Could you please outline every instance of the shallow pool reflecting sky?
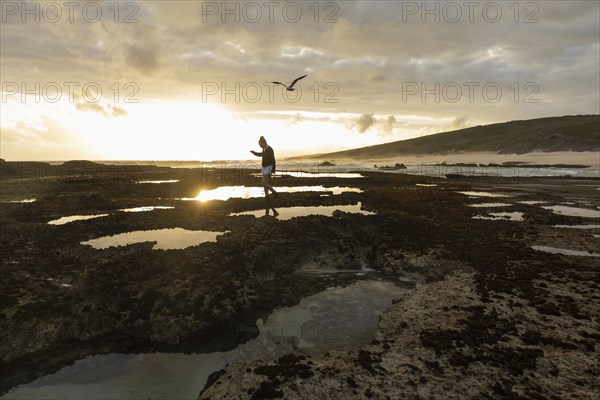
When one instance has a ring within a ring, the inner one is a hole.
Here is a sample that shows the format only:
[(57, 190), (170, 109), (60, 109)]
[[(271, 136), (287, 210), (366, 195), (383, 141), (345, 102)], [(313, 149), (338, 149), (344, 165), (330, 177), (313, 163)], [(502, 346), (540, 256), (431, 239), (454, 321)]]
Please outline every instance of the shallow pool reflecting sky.
[(266, 215), (271, 215), (281, 220), (288, 220), (295, 217), (301, 217), (313, 215), (322, 215), (331, 217), (336, 210), (349, 213), (354, 213), (366, 215), (374, 215), (375, 213), (361, 209), (362, 204), (360, 203), (353, 205), (316, 206), (303, 206), (275, 208), (248, 211), (237, 213), (233, 213), (228, 216), (252, 215), (256, 217), (262, 217)]
[[(213, 200), (227, 200), (231, 198), (241, 198), (243, 199), (264, 197), (264, 188), (255, 186), (253, 187), (239, 186), (224, 186), (213, 189), (205, 190), (201, 190), (195, 198), (183, 198), (180, 200), (196, 200), (202, 202)], [(336, 195), (346, 192), (353, 192), (359, 193), (363, 192), (360, 188), (344, 187), (304, 186), (284, 187), (279, 187), (275, 186), (276, 191), (283, 193), (314, 192), (330, 192)]]
[(227, 232), (206, 231), (200, 230), (196, 231), (192, 231), (181, 228), (171, 228), (167, 229), (150, 230), (126, 232), (114, 235), (101, 237), (83, 242), (80, 244), (92, 246), (97, 249), (105, 249), (114, 246), (124, 246), (136, 243), (149, 242), (157, 242), (152, 249), (181, 249), (207, 242), (215, 242), (217, 237)]
[(168, 353), (114, 354), (88, 356), (55, 373), (18, 387), (4, 395), (1, 399), (75, 399), (79, 400), (116, 399), (195, 399), (204, 385), (209, 374), (222, 368), (228, 363), (247, 362), (261, 358), (275, 358), (291, 352), (316, 355), (333, 350), (348, 350), (369, 343), (376, 332), (379, 315), (392, 304), (392, 300), (401, 296), (408, 291), (389, 282), (372, 280), (359, 282), (346, 287), (334, 287), (303, 299), (295, 306), (276, 309), (263, 320), (259, 319), (254, 326), (238, 326), (238, 329), (251, 329), (259, 333), (257, 337), (229, 351), (198, 354)]

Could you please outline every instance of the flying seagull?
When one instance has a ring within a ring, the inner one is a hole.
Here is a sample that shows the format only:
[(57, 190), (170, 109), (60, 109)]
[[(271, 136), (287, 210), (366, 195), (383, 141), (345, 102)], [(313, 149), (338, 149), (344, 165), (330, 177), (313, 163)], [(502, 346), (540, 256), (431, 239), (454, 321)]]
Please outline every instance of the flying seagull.
[(285, 83), (277, 82), (272, 82), (273, 84), (277, 84), (281, 85), (285, 87), (287, 91), (293, 91), (295, 90), (294, 85), (300, 80), (306, 77), (308, 75), (304, 75), (295, 79), (289, 86), (284, 84)]

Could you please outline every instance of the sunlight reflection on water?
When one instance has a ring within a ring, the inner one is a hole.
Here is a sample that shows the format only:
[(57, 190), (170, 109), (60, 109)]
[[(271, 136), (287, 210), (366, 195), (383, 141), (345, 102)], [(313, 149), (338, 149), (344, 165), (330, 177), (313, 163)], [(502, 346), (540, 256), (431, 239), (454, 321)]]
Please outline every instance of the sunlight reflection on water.
[[(240, 198), (244, 199), (253, 198), (259, 198), (264, 197), (264, 191), (262, 187), (230, 186), (223, 186), (213, 189), (203, 190), (194, 198), (182, 198), (178, 200), (193, 200), (203, 202), (214, 200), (220, 200), (224, 201), (233, 198)], [(346, 192), (362, 193), (362, 190), (358, 188), (346, 187), (303, 186), (296, 186), (294, 187), (278, 187), (274, 188), (279, 192), (286, 193), (311, 192), (330, 192), (336, 195)]]
[[(275, 208), (276, 212), (275, 217), (281, 220), (288, 220), (292, 218), (314, 215), (322, 215), (331, 217), (336, 210), (349, 213), (356, 213), (364, 215), (375, 215), (375, 213), (361, 209), (362, 204), (360, 203), (353, 205), (316, 206), (303, 206), (289, 207)], [(275, 209), (273, 208), (262, 210), (255, 210), (229, 214), (231, 216), (252, 215), (256, 217), (262, 217), (269, 214), (269, 211)]]
[(552, 210), (556, 214), (568, 216), (580, 217), (591, 218), (600, 218), (600, 210), (593, 210), (582, 208), (557, 205), (555, 206), (544, 206), (541, 208)]
[(207, 242), (215, 242), (217, 237), (228, 232), (204, 231), (201, 230), (195, 231), (186, 230), (182, 228), (136, 231), (101, 237), (87, 241), (81, 242), (82, 245), (88, 245), (98, 249), (106, 249), (110, 247), (125, 246), (132, 244), (146, 242), (157, 242), (152, 249), (181, 249)]
[(62, 225), (76, 221), (82, 220), (86, 220), (103, 217), (110, 215), (108, 214), (96, 214), (94, 215), (79, 215), (67, 216), (59, 218), (55, 220), (49, 221), (48, 224), (53, 225)]

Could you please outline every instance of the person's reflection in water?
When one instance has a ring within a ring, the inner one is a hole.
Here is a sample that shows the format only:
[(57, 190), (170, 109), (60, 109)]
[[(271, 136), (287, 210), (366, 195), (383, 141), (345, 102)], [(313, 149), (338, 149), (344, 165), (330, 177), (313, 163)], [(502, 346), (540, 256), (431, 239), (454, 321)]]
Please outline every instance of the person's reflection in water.
[(268, 204), (265, 210), (265, 217), (270, 216), (270, 211), (274, 212), (273, 213), (273, 217), (277, 218), (279, 215), (275, 208), (274, 208), (269, 205)]

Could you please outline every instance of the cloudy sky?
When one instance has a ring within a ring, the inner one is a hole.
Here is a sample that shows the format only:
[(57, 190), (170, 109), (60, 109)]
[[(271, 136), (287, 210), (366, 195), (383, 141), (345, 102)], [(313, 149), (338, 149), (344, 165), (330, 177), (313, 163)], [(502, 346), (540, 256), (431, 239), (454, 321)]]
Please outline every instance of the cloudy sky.
[[(600, 109), (600, 3), (596, 1), (313, 1), (125, 1), (27, 2), (1, 0), (1, 157), (8, 160), (246, 159), (261, 135), (265, 135), (280, 157), (338, 150), (393, 141), (465, 127), (512, 120), (573, 114), (597, 114)], [(288, 82), (307, 73), (293, 93), (269, 82)]]

